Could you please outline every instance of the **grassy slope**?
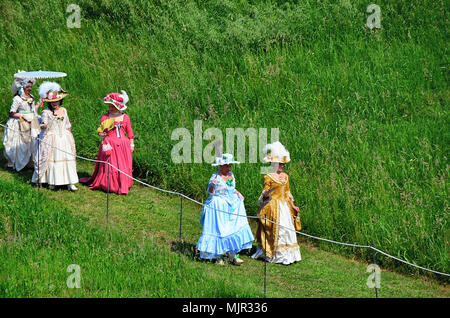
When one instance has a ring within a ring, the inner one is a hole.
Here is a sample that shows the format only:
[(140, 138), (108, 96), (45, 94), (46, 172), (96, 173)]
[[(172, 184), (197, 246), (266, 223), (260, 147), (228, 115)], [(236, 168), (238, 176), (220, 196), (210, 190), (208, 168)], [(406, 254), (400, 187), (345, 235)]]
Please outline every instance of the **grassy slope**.
[[(37, 190), (23, 184), (29, 183), (31, 172), (14, 173), (0, 169), (3, 208), (8, 208), (1, 218), (3, 229), (0, 249), (3, 260), (0, 275), (3, 279), (0, 288), (2, 295), (24, 297), (113, 297), (262, 297), (264, 263), (244, 256), (245, 264), (239, 268), (231, 265), (220, 266), (207, 262), (198, 261), (194, 252), (194, 247), (201, 232), (199, 221), (200, 207), (184, 201), (183, 210), (183, 243), (181, 249), (179, 243), (179, 198), (162, 194), (140, 186), (134, 186), (128, 197), (110, 195), (109, 232), (105, 231), (106, 194), (81, 186), (78, 192), (40, 190), (38, 213), (24, 209), (17, 213), (24, 200), (33, 209), (33, 202), (38, 196)], [(301, 242), (301, 249), (303, 261), (290, 266), (268, 264), (267, 271), (268, 282), (267, 297), (374, 297), (374, 290), (366, 288), (366, 264), (324, 251), (306, 242)], [(449, 286), (422, 277), (398, 274), (382, 269), (380, 297), (450, 297)], [(64, 283), (68, 275), (65, 271), (67, 264), (79, 264), (82, 269), (83, 288), (79, 290), (67, 290)], [(89, 175), (93, 169), (92, 164), (78, 163), (79, 175)], [(11, 184), (17, 192), (9, 195)]]
[[(0, 103), (10, 104), (11, 75), (19, 69), (46, 69), (64, 71), (70, 75), (61, 82), (71, 94), (64, 105), (69, 109), (79, 154), (95, 156), (98, 141), (94, 136), (100, 114), (105, 110), (100, 100), (108, 92), (125, 88), (131, 97), (129, 111), (136, 133), (135, 172), (153, 183), (204, 198), (204, 184), (212, 171), (203, 164), (174, 165), (170, 159), (171, 133), (176, 126), (192, 129), (194, 119), (203, 119), (203, 128), (218, 127), (224, 134), (227, 127), (281, 128), (281, 140), (290, 151), (293, 161), (288, 167), (294, 196), (301, 207), (304, 230), (309, 233), (345, 241), (376, 245), (390, 253), (444, 271), (449, 271), (448, 146), (449, 142), (448, 123), (448, 19), (444, 16), (449, 6), (443, 1), (379, 1), (382, 17), (382, 30), (371, 32), (364, 27), (367, 18), (366, 1), (233, 1), (97, 1), (78, 0), (83, 16), (81, 29), (67, 29), (66, 24), (65, 1), (51, 0), (46, 6), (38, 5), (36, 0), (19, 3), (7, 0), (1, 2), (0, 69), (6, 76), (0, 77)], [(245, 164), (235, 168), (239, 189), (245, 189), (249, 213), (254, 213), (262, 179), (258, 164)], [(405, 271), (409, 270), (385, 259), (383, 264)], [(367, 260), (371, 258), (370, 252), (355, 251), (357, 256)], [(6, 121), (6, 111), (0, 114), (1, 122)]]
[[(233, 281), (218, 277), (213, 280), (183, 258), (163, 246), (157, 246), (150, 240), (138, 240), (127, 238), (126, 234), (116, 231), (108, 231), (97, 225), (88, 225), (89, 218), (72, 215), (64, 206), (64, 202), (52, 201), (48, 195), (39, 193), (20, 181), (6, 178), (4, 171), (0, 180), (0, 255), (0, 297), (258, 297), (261, 293), (255, 288), (235, 285)], [(81, 289), (67, 289), (66, 281), (70, 274), (66, 270), (70, 264), (78, 264), (81, 270)]]

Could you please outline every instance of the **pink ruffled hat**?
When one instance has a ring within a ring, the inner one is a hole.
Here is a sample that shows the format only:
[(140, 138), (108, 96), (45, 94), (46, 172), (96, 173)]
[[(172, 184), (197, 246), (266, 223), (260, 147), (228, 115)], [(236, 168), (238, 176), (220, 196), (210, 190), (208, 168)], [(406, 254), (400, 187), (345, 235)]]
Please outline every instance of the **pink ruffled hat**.
[(109, 104), (111, 104), (115, 106), (117, 110), (122, 111), (126, 110), (127, 108), (126, 104), (129, 100), (129, 98), (127, 94), (124, 90), (120, 90), (122, 94), (116, 93), (111, 93), (105, 96), (104, 99), (104, 103)]

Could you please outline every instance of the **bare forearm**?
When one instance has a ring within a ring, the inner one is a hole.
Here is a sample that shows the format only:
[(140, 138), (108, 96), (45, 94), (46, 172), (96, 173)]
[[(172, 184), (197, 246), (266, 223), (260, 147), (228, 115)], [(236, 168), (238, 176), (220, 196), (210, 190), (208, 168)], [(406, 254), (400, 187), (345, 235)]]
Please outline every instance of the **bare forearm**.
[(19, 113), (15, 112), (10, 112), (9, 115), (10, 117), (15, 118), (19, 118), (23, 117), (23, 115)]

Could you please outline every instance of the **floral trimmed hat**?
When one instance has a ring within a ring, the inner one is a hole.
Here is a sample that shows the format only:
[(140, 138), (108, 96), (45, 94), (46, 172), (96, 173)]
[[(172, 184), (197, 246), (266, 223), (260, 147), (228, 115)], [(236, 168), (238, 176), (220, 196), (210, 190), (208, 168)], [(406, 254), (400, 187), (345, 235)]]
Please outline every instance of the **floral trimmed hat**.
[(124, 90), (120, 90), (122, 94), (116, 93), (111, 93), (105, 96), (104, 99), (104, 103), (111, 104), (115, 106), (117, 110), (122, 111), (126, 110), (127, 108), (126, 104), (129, 100), (129, 98), (127, 94)]
[(58, 83), (54, 82), (43, 82), (39, 87), (38, 91), (40, 96), (43, 100), (45, 102), (52, 102), (61, 100), (65, 98), (68, 94), (68, 93), (64, 91)]

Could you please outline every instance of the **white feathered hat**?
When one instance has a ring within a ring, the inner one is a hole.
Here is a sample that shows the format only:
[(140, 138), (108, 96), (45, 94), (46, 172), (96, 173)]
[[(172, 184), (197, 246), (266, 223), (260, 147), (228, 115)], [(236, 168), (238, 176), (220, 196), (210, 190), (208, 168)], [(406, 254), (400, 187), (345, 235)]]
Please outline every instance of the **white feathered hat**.
[(266, 156), (263, 160), (266, 162), (271, 162), (286, 163), (290, 161), (290, 155), (289, 153), (283, 145), (278, 141), (275, 142), (271, 144), (266, 145), (263, 150), (265, 154), (270, 149), (270, 153), (266, 155)]
[(129, 100), (129, 98), (127, 94), (124, 90), (120, 90), (122, 94), (116, 93), (111, 93), (104, 97), (104, 103), (111, 104), (115, 106), (117, 110), (122, 111), (126, 110), (127, 108), (126, 104)]
[(39, 94), (40, 97), (46, 102), (52, 102), (61, 100), (66, 97), (68, 93), (64, 91), (58, 83), (45, 81), (40, 85), (38, 90)]

